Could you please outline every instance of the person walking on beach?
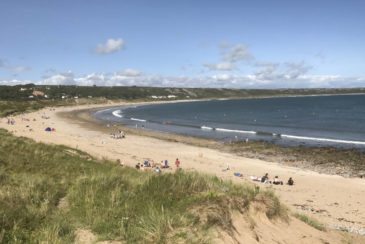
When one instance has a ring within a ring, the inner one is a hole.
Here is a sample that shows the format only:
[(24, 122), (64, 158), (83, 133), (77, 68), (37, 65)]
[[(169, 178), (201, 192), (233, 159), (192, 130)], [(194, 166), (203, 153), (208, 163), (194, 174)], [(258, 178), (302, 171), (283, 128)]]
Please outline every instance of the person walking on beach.
[(175, 162), (176, 167), (179, 168), (180, 166), (180, 162), (178, 158), (177, 158)]

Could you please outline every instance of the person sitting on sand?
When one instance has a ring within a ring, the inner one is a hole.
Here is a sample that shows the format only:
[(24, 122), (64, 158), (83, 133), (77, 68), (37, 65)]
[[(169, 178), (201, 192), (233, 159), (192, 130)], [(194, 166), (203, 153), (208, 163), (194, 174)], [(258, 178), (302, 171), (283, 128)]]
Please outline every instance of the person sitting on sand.
[(140, 163), (137, 163), (135, 167), (135, 168), (139, 170), (140, 168)]
[(267, 172), (262, 178), (261, 176), (261, 183), (272, 183), (269, 181), (269, 177)]
[(151, 166), (148, 160), (145, 160), (144, 163), (144, 167), (150, 167)]
[(273, 184), (278, 185), (283, 185), (283, 181), (279, 180), (278, 176), (275, 176), (274, 181), (273, 179)]
[(162, 168), (169, 168), (168, 161), (169, 160), (165, 160), (162, 166)]
[(294, 185), (294, 181), (293, 181), (292, 177), (290, 177), (287, 183), (287, 184), (291, 186)]
[(161, 169), (157, 166), (155, 170), (154, 171), (159, 174), (161, 173)]
[(156, 167), (156, 162), (155, 164), (154, 160), (151, 160), (152, 164), (151, 162), (150, 165), (153, 169), (154, 168)]

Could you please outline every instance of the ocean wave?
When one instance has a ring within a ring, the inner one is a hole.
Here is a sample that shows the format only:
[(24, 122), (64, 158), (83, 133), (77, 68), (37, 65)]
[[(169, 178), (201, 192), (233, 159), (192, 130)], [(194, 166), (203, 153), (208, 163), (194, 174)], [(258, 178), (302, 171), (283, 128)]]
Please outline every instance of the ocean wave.
[(363, 141), (357, 141), (343, 140), (337, 139), (319, 138), (313, 137), (297, 136), (282, 134), (281, 133), (281, 137), (284, 138), (294, 139), (303, 140), (309, 140), (313, 141), (328, 142), (337, 143), (350, 144), (365, 145), (365, 142)]
[(148, 122), (146, 120), (135, 118), (131, 118), (129, 119), (133, 121), (144, 122)]
[(201, 125), (201, 129), (206, 130), (213, 130), (213, 128), (212, 127), (202, 126)]
[(220, 128), (215, 128), (216, 131), (226, 132), (237, 133), (253, 134), (257, 134), (256, 133), (255, 131), (249, 131), (239, 130), (235, 130)]
[(113, 111), (112, 114), (116, 117), (122, 118), (123, 116), (121, 114), (121, 110), (115, 110), (117, 111)]

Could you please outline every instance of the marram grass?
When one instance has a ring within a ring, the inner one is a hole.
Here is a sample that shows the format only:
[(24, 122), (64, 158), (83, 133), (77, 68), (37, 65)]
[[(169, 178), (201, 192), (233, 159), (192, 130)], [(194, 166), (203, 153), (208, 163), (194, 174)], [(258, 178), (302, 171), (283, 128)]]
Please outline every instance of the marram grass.
[(101, 240), (120, 240), (127, 243), (172, 243), (176, 242), (197, 243), (209, 243), (209, 230), (219, 227), (228, 232), (232, 231), (231, 220), (231, 211), (236, 210), (245, 212), (253, 201), (265, 204), (267, 217), (272, 218), (285, 216), (287, 213), (273, 193), (259, 190), (247, 185), (237, 185), (219, 178), (196, 173), (187, 173), (183, 171), (158, 175), (151, 173), (138, 171), (132, 168), (122, 168), (118, 165), (108, 161), (99, 161), (80, 151), (62, 146), (47, 145), (24, 138), (15, 137), (3, 130), (0, 131), (0, 243), (70, 243), (74, 241), (76, 229), (88, 228)]
[(322, 231), (326, 231), (326, 229), (324, 225), (317, 220), (310, 217), (304, 214), (298, 213), (294, 213), (293, 216), (307, 224), (318, 230)]

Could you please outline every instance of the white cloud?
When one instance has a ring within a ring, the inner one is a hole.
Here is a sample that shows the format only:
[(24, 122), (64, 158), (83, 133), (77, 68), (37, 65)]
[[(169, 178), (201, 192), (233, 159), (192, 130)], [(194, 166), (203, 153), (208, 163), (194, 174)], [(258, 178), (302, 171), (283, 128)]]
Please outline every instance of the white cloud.
[(245, 61), (245, 62), (249, 64), (253, 60), (255, 59), (246, 45), (242, 44), (231, 45), (231, 44), (224, 43), (219, 46), (220, 50), (221, 50), (220, 57), (220, 61), (216, 63), (209, 63), (203, 64), (204, 67), (210, 69), (208, 70), (225, 71), (232, 71), (236, 69), (238, 63)]
[(253, 59), (254, 57), (251, 53), (247, 46), (246, 46), (243, 44), (237, 44), (237, 45), (225, 47), (223, 47), (223, 59), (227, 61), (232, 63), (242, 61), (248, 61)]
[(312, 66), (303, 61), (298, 62), (288, 62), (281, 64), (282, 63), (266, 62), (255, 62), (255, 67), (259, 68), (254, 72), (254, 76), (257, 80), (262, 81), (275, 81), (279, 83), (282, 81), (297, 80), (307, 74), (310, 69), (311, 71)]
[(274, 63), (268, 62), (262, 63), (262, 62), (260, 63), (256, 63), (255, 65), (260, 68), (254, 73), (254, 75), (255, 77), (260, 80), (269, 80), (273, 79), (278, 78), (282, 75), (278, 74), (277, 73), (277, 72), (279, 65), (278, 63)]
[(212, 78), (218, 81), (227, 81), (233, 78), (232, 77), (232, 76), (228, 74), (219, 74), (217, 75), (213, 75)]
[(234, 69), (235, 69), (235, 64), (234, 64), (230, 62), (220, 62), (222, 63), (210, 64), (204, 64), (204, 66), (210, 70), (215, 70), (226, 71), (230, 71)]
[(15, 85), (24, 84), (34, 83), (34, 81), (29, 80), (25, 80), (9, 79), (5, 79), (1, 80), (0, 78), (0, 85), (7, 85), (11, 86)]
[(124, 40), (120, 38), (119, 39), (115, 39), (111, 38), (107, 40), (106, 43), (102, 44), (98, 44), (95, 51), (99, 54), (109, 54), (114, 53), (121, 50), (124, 46), (125, 44)]
[(129, 68), (126, 69), (121, 72), (120, 71), (120, 75), (126, 76), (129, 77), (134, 77), (141, 76), (142, 74), (142, 72), (138, 70)]
[(26, 80), (7, 79), (0, 80), (0, 84), (5, 85), (11, 85), (31, 83), (42, 85), (71, 85), (90, 86), (94, 85), (101, 86), (142, 86), (165, 87), (200, 87), (223, 88), (319, 88), (365, 87), (365, 77), (361, 76), (355, 77), (345, 77), (338, 75), (311, 75), (307, 74), (310, 67), (305, 62), (285, 63), (284, 64), (267, 62), (257, 64), (258, 70), (250, 74), (232, 74), (228, 72), (211, 75), (201, 75), (193, 77), (189, 76), (170, 76), (147, 74), (137, 70), (131, 69), (127, 69), (120, 72), (110, 73), (92, 73), (84, 75), (76, 75), (71, 71), (60, 73), (55, 73), (43, 79), (30, 81)]
[(286, 75), (291, 79), (296, 78), (307, 73), (308, 71), (312, 69), (312, 66), (307, 64), (303, 61), (299, 61), (301, 62), (289, 62), (285, 63), (286, 67)]
[(74, 80), (75, 84), (83, 86), (91, 86), (96, 85), (100, 86), (101, 85), (106, 84), (107, 80), (105, 75), (103, 74), (92, 73), (81, 77), (75, 78)]
[(56, 74), (49, 77), (40, 81), (34, 83), (37, 83), (35, 84), (48, 85), (72, 85), (76, 84), (74, 77), (74, 75), (72, 71), (68, 71), (68, 72)]

